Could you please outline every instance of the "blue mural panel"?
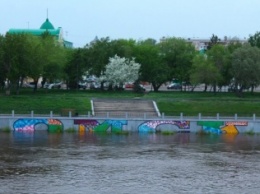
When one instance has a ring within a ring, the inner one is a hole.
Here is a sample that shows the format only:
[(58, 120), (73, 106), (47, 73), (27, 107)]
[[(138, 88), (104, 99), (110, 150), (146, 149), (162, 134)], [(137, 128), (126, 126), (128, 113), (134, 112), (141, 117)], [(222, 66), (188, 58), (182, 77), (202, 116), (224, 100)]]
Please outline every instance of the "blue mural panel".
[(22, 118), (24, 119), (19, 119), (15, 121), (13, 125), (14, 131), (19, 132), (34, 132), (36, 124), (44, 124), (48, 126), (48, 129), (53, 129), (51, 130), (59, 129), (63, 128), (62, 122), (56, 119), (46, 119), (28, 118)]

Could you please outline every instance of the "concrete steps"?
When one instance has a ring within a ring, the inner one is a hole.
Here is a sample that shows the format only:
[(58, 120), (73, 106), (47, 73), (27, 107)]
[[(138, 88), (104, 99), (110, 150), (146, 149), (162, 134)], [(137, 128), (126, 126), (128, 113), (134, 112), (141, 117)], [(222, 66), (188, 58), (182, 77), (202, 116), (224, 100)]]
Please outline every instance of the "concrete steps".
[(132, 118), (134, 117), (139, 118), (148, 117), (146, 118), (155, 117), (159, 117), (160, 115), (157, 106), (155, 102), (151, 100), (146, 100), (134, 99), (130, 100), (118, 99), (93, 99), (92, 102), (92, 113), (94, 116), (101, 117), (110, 117), (123, 118), (127, 117)]

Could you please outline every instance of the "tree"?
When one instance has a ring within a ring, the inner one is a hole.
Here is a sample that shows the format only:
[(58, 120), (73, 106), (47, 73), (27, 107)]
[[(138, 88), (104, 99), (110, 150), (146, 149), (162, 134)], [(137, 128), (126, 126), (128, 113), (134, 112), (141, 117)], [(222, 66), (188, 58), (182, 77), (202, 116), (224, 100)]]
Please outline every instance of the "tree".
[(91, 74), (95, 75), (99, 77), (104, 72), (106, 64), (108, 64), (109, 60), (109, 58), (114, 56), (116, 55), (120, 57), (124, 57), (129, 58), (133, 57), (133, 49), (135, 45), (135, 41), (131, 39), (130, 40), (120, 39), (116, 40), (112, 40), (108, 37), (104, 38), (100, 38), (102, 39), (96, 38), (89, 44), (85, 45), (84, 57), (85, 65), (88, 70), (89, 74)]
[(249, 40), (248, 41), (251, 46), (255, 46), (259, 48), (260, 48), (260, 32), (256, 32), (254, 35), (250, 35)]
[(45, 83), (46, 80), (49, 80), (49, 82), (60, 80), (64, 77), (64, 67), (67, 61), (67, 56), (68, 52), (66, 51), (69, 49), (64, 48), (63, 45), (59, 44), (49, 33), (45, 33), (41, 36), (40, 40), (42, 45), (43, 52), (42, 54), (45, 60), (41, 61), (42, 68), (42, 72), (41, 74), (43, 78), (42, 86), (42, 88)]
[(134, 82), (138, 79), (139, 75), (140, 64), (136, 63), (134, 59), (132, 58), (131, 60), (126, 58), (120, 58), (119, 56), (115, 55), (114, 57), (110, 58), (109, 57), (109, 62), (106, 66), (104, 74), (106, 81), (107, 81), (115, 87), (117, 87), (122, 88), (123, 84), (127, 82)]
[(16, 85), (16, 92), (18, 95), (19, 91), (19, 82), (21, 82), (21, 78), (26, 76), (28, 68), (28, 64), (30, 60), (30, 46), (28, 43), (30, 36), (26, 34), (11, 34), (7, 33), (2, 43), (3, 59), (2, 70), (4, 73), (5, 77), (8, 81), (7, 88), (7, 93), (10, 93), (11, 89), (12, 88)]
[(160, 51), (162, 56), (163, 63), (167, 64), (170, 69), (170, 74), (169, 80), (172, 80), (173, 78), (178, 79), (181, 83), (185, 81), (185, 82), (189, 82), (189, 80), (190, 74), (189, 76), (190, 71), (189, 71), (192, 65), (192, 60), (196, 52), (195, 51), (195, 47), (190, 43), (189, 43), (183, 39), (177, 38), (164, 38), (159, 44)]
[(242, 47), (243, 45), (243, 44), (235, 39), (230, 42), (229, 43), (227, 46), (228, 53), (226, 66), (226, 70), (224, 76), (223, 74), (224, 78), (224, 83), (227, 85), (232, 86), (232, 83), (233, 77), (231, 69), (232, 69), (232, 56), (235, 50), (237, 50), (237, 49)]
[(117, 40), (112, 40), (110, 43), (110, 48), (111, 52), (110, 55), (112, 55), (111, 57), (116, 55), (120, 57), (123, 57), (130, 58), (134, 56), (134, 49), (136, 45), (136, 41), (132, 39), (127, 40), (125, 39), (119, 39)]
[(78, 48), (78, 49), (68, 51), (68, 60), (64, 70), (66, 74), (67, 86), (72, 89), (78, 89), (78, 85), (79, 81), (81, 81), (85, 71), (86, 71), (86, 68), (83, 59), (84, 51), (85, 49)]
[(169, 74), (170, 70), (166, 63), (163, 63), (162, 58), (158, 45), (156, 45), (156, 41), (152, 39), (148, 39), (143, 41), (139, 41), (136, 45), (134, 53), (135, 58), (136, 56), (136, 61), (141, 64), (140, 71), (140, 80), (142, 81), (146, 81), (152, 84), (154, 91), (157, 92), (161, 85), (169, 80)]
[[(83, 55), (83, 60), (85, 65), (86, 71), (87, 71), (89, 75), (94, 75), (98, 77), (102, 76), (105, 70), (105, 68), (109, 61), (109, 58), (115, 56), (130, 58), (133, 56), (133, 49), (135, 46), (135, 41), (131, 39), (130, 40), (120, 39), (116, 40), (112, 40), (108, 37), (104, 38), (95, 38), (91, 43), (86, 45), (85, 48)], [(103, 86), (104, 82), (100, 79), (101, 83), (101, 88), (103, 91)]]
[(5, 82), (6, 74), (4, 70), (4, 36), (0, 35), (0, 90), (4, 90)]
[(260, 83), (260, 76), (259, 78), (260, 70), (260, 49), (256, 47), (252, 47), (252, 46), (246, 44), (234, 51), (233, 55), (232, 66), (232, 74), (234, 77), (234, 81), (236, 86), (239, 86), (239, 90), (237, 91), (240, 96), (242, 95), (243, 90), (250, 86), (252, 88), (251, 92), (253, 92), (253, 88), (259, 85)]
[(219, 73), (218, 74), (218, 79), (214, 79), (216, 80), (213, 82), (212, 81), (213, 89), (214, 93), (216, 93), (216, 87), (219, 86), (220, 88), (225, 85), (229, 85), (228, 84), (230, 80), (229, 71), (230, 66), (229, 65), (229, 53), (228, 49), (224, 46), (220, 44), (214, 44), (211, 49), (206, 52), (207, 58), (208, 62), (209, 61), (215, 66)]
[(210, 50), (214, 45), (218, 44), (221, 40), (222, 39), (219, 39), (217, 35), (212, 34), (212, 38), (211, 36), (210, 41), (207, 47), (207, 50)]
[(205, 93), (207, 91), (207, 87), (208, 85), (216, 82), (219, 78), (220, 77), (219, 72), (217, 68), (213, 63), (212, 61), (208, 60), (207, 56), (205, 55), (198, 54), (194, 57), (193, 62), (193, 64), (190, 73), (191, 73), (190, 78), (191, 82), (193, 85), (197, 85), (203, 83), (205, 84), (205, 90), (204, 88)]
[(99, 39), (97, 38), (90, 43), (85, 46), (86, 49), (83, 52), (84, 57), (84, 61), (86, 68), (90, 74), (95, 75), (98, 77), (105, 71), (105, 67), (107, 63), (108, 65), (109, 60), (109, 56), (110, 57), (114, 56), (114, 53), (112, 56), (111, 52), (111, 48), (110, 41), (109, 37), (105, 37), (107, 38), (103, 38)]

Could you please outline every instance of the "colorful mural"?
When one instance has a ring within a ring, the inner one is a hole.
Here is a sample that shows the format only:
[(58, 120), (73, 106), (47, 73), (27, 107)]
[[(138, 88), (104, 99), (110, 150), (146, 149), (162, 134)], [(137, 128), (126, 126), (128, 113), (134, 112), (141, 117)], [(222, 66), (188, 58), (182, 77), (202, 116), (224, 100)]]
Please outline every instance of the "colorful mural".
[(197, 125), (202, 126), (202, 128), (205, 132), (210, 133), (214, 133), (219, 134), (223, 133), (228, 134), (237, 134), (239, 133), (239, 129), (238, 131), (237, 126), (247, 126), (248, 124), (248, 122), (246, 121), (230, 121), (226, 122), (222, 121), (199, 121), (198, 120)]
[(155, 121), (149, 121), (142, 124), (138, 127), (138, 131), (141, 132), (154, 132), (156, 131), (156, 127), (160, 125), (167, 124), (175, 125), (176, 126), (180, 129), (183, 129), (176, 132), (190, 132), (186, 130), (189, 129), (190, 129), (190, 122), (188, 121), (180, 121), (164, 120), (157, 120)]
[(63, 130), (63, 125), (60, 120), (54, 119), (45, 119), (27, 118), (22, 118), (24, 119), (19, 119), (15, 121), (13, 125), (14, 131), (19, 132), (34, 132), (35, 128), (35, 126), (39, 124), (43, 124), (47, 125), (48, 131), (51, 132), (59, 132)]
[(74, 124), (79, 125), (79, 130), (83, 131), (82, 127), (84, 126), (86, 130), (98, 132), (105, 132), (109, 130), (109, 129), (113, 132), (119, 132), (123, 130), (123, 125), (127, 125), (127, 121), (125, 120), (106, 120), (102, 123), (101, 124), (96, 120), (78, 119), (79, 120), (74, 120)]
[[(128, 125), (128, 120), (103, 120), (100, 122), (95, 119), (74, 119), (73, 122), (74, 126), (78, 126), (78, 132), (83, 133), (87, 131), (102, 132), (112, 131), (113, 132), (120, 132), (124, 130), (124, 126)], [(145, 121), (141, 124), (137, 123), (131, 123), (130, 128), (134, 128), (139, 132), (155, 132), (159, 130), (172, 130), (176, 132), (189, 132), (191, 131), (190, 127), (191, 123), (190, 121), (185, 121), (163, 120), (151, 120), (149, 121)], [(64, 126), (60, 120), (54, 119), (48, 119), (26, 118), (16, 120), (13, 124), (14, 131), (19, 132), (33, 132), (38, 129), (46, 129), (50, 132), (59, 132), (63, 131)], [(248, 125), (248, 121), (197, 121), (197, 126), (201, 126), (202, 130), (208, 133), (221, 134), (238, 134), (239, 130), (246, 131)], [(197, 132), (195, 131), (199, 129), (193, 129), (192, 131)], [(39, 125), (41, 124), (45, 125), (44, 127)], [(70, 123), (67, 127), (71, 127)], [(191, 125), (196, 128), (196, 126)]]

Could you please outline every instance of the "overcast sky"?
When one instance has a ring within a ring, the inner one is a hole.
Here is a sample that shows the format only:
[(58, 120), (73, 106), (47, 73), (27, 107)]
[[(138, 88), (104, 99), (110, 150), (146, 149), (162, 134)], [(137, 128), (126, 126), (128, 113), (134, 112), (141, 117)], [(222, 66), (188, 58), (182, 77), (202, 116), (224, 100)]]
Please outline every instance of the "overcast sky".
[(11, 28), (28, 28), (35, 29), (39, 28), (46, 18), (48, 8), (48, 16), (55, 28), (62, 27), (65, 39), (73, 42), (75, 47), (82, 47), (91, 41), (97, 36), (98, 38), (109, 37), (112, 39), (119, 39), (119, 38), (140, 40), (148, 38), (153, 38), (157, 40), (163, 37), (202, 38), (210, 38), (213, 33), (223, 40), (224, 36), (231, 37), (246, 38), (260, 30), (260, 0), (0, 0), (0, 5), (1, 9), (0, 14), (0, 34), (4, 34)]

